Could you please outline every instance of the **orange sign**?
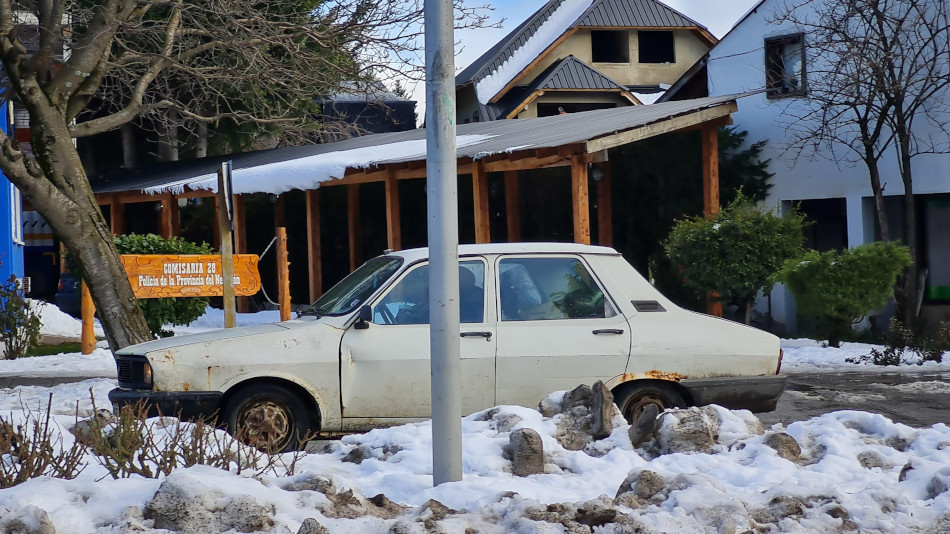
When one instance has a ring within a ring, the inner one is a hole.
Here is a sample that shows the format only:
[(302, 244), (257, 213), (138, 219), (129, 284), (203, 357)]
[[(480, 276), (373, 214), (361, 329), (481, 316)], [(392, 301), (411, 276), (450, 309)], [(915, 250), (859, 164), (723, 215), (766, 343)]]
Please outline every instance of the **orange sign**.
[[(223, 296), (223, 280), (220, 255), (122, 255), (121, 258), (136, 298), (190, 297), (207, 296)], [(257, 293), (261, 286), (258, 264), (259, 259), (257, 255), (233, 255), (235, 296), (248, 296)]]

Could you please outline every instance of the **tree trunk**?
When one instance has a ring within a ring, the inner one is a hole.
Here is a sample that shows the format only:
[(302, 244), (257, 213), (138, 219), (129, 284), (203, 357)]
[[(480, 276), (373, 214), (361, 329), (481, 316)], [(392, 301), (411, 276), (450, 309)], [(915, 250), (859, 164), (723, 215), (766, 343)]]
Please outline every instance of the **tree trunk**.
[(136, 164), (136, 154), (134, 133), (135, 127), (131, 124), (125, 124), (120, 129), (123, 153), (123, 167), (127, 169), (135, 168)]
[(897, 316), (901, 318), (904, 327), (917, 334), (919, 330), (917, 311), (918, 291), (919, 283), (918, 279), (920, 270), (917, 254), (917, 227), (916, 206), (913, 190), (913, 177), (911, 165), (911, 138), (907, 124), (907, 118), (901, 106), (895, 106), (894, 123), (900, 162), (900, 172), (904, 188), (903, 202), (904, 212), (904, 232), (905, 244), (908, 248), (911, 260), (911, 264), (904, 273), (903, 282), (899, 291), (900, 295), (895, 294), (897, 302)]
[(197, 132), (196, 155), (197, 158), (202, 158), (207, 156), (208, 140), (208, 124), (203, 121), (199, 121), (197, 125)]
[(30, 112), (33, 147), (44, 147), (36, 151), (35, 162), (21, 152), (12, 138), (6, 138), (0, 156), (8, 178), (19, 188), (23, 195), (46, 220), (71, 255), (77, 259), (83, 270), (82, 275), (90, 290), (111, 349), (115, 351), (126, 346), (150, 340), (151, 336), (143, 314), (137, 304), (113, 241), (111, 231), (100, 211), (66, 124), (58, 110), (48, 105), (48, 101), (37, 91), (26, 92), (35, 97), (24, 102)]

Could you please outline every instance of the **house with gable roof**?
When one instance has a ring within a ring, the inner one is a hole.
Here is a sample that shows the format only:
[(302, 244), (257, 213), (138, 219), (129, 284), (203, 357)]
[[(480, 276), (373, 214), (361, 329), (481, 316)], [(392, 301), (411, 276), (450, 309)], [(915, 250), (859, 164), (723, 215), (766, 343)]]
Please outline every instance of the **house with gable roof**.
[[(789, 21), (780, 21), (776, 14), (788, 6), (780, 0), (760, 0), (722, 39), (661, 97), (660, 102), (743, 93), (732, 119), (737, 128), (748, 131), (749, 142), (768, 139), (761, 158), (771, 160), (769, 171), (774, 174), (766, 205), (785, 210), (794, 204), (814, 222), (806, 232), (806, 247), (821, 251), (859, 246), (880, 239), (868, 169), (862, 162), (847, 158), (846, 151), (810, 157), (786, 150), (793, 134), (788, 131), (796, 103), (808, 98), (809, 80), (821, 71), (814, 53), (809, 50), (809, 33)], [(918, 296), (920, 314), (931, 326), (950, 319), (950, 153), (924, 154), (914, 159), (914, 194), (918, 223), (917, 261), (922, 269), (922, 290)], [(892, 235), (899, 239), (905, 234), (903, 188), (897, 155), (891, 149), (885, 152), (879, 162), (888, 222)], [(778, 328), (793, 334), (801, 329), (792, 296), (778, 285), (768, 298), (759, 299), (757, 308)], [(920, 135), (941, 138), (935, 125), (919, 121)], [(815, 3), (798, 6), (798, 10), (814, 10)], [(887, 321), (881, 317), (877, 326), (886, 327)], [(805, 18), (811, 11), (798, 14)]]
[(716, 38), (702, 25), (656, 0), (549, 0), (505, 37), (456, 76), (458, 124), (505, 119), (542, 117), (556, 114), (652, 103), (717, 42)]

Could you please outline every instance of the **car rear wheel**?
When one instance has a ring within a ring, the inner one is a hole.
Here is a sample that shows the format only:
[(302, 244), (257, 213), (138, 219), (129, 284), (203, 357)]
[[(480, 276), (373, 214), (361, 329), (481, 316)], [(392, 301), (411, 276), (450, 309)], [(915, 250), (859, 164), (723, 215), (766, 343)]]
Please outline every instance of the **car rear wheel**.
[(236, 438), (242, 442), (267, 452), (285, 452), (302, 448), (308, 435), (312, 432), (311, 419), (306, 404), (295, 394), (283, 386), (271, 384), (253, 384), (238, 391), (226, 405), (225, 413), (228, 429)]
[(652, 382), (638, 384), (634, 382), (621, 385), (614, 393), (616, 404), (627, 421), (632, 424), (637, 420), (647, 406), (655, 405), (660, 413), (667, 408), (680, 408), (686, 405), (682, 396), (673, 386), (662, 383)]

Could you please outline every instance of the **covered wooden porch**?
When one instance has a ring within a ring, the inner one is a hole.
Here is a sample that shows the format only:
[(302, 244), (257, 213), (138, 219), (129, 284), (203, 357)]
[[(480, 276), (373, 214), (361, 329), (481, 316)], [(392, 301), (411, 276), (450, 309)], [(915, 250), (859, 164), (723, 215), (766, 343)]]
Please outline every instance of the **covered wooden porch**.
[[(613, 245), (611, 187), (614, 173), (610, 165), (608, 149), (671, 132), (699, 131), (702, 138), (702, 184), (705, 215), (712, 216), (719, 210), (717, 129), (731, 123), (731, 114), (738, 108), (733, 96), (580, 113), (544, 118), (459, 125), (458, 174), (471, 176), (476, 243), (489, 243), (492, 233), (489, 206), (488, 173), (504, 173), (504, 196), (508, 242), (521, 241), (522, 214), (519, 208), (518, 172), (557, 167), (570, 167), (573, 241), (590, 245), (592, 221), (597, 227), (598, 244)], [(275, 193), (274, 224), (282, 227), (284, 196), (278, 193), (292, 189), (303, 189), (306, 200), (306, 235), (308, 255), (309, 302), (319, 297), (323, 286), (323, 262), (320, 239), (320, 189), (345, 186), (350, 270), (355, 269), (362, 260), (358, 248), (360, 235), (359, 184), (380, 183), (385, 186), (386, 236), (388, 249), (401, 250), (399, 181), (425, 179), (426, 163), (424, 151), (406, 154), (404, 147), (425, 139), (423, 129), (409, 132), (372, 135), (332, 144), (288, 148), (205, 159), (164, 174), (161, 169), (142, 177), (93, 184), (100, 204), (109, 208), (112, 231), (117, 234), (126, 232), (126, 218), (133, 216), (127, 206), (142, 202), (159, 203), (160, 233), (166, 237), (179, 235), (179, 204), (195, 197), (215, 201), (213, 186), (208, 186), (208, 175), (224, 161), (232, 159), (235, 172), (235, 199), (234, 252), (248, 253), (244, 194), (255, 193)], [(294, 184), (280, 183), (283, 168), (289, 176), (312, 164), (314, 177), (310, 187), (301, 186), (298, 178)], [(339, 163), (340, 154), (371, 154), (367, 160)], [(326, 173), (322, 166), (327, 160), (334, 160), (335, 172)], [(260, 176), (274, 176), (274, 181), (264, 185)], [(598, 209), (591, 210), (591, 195)]]

